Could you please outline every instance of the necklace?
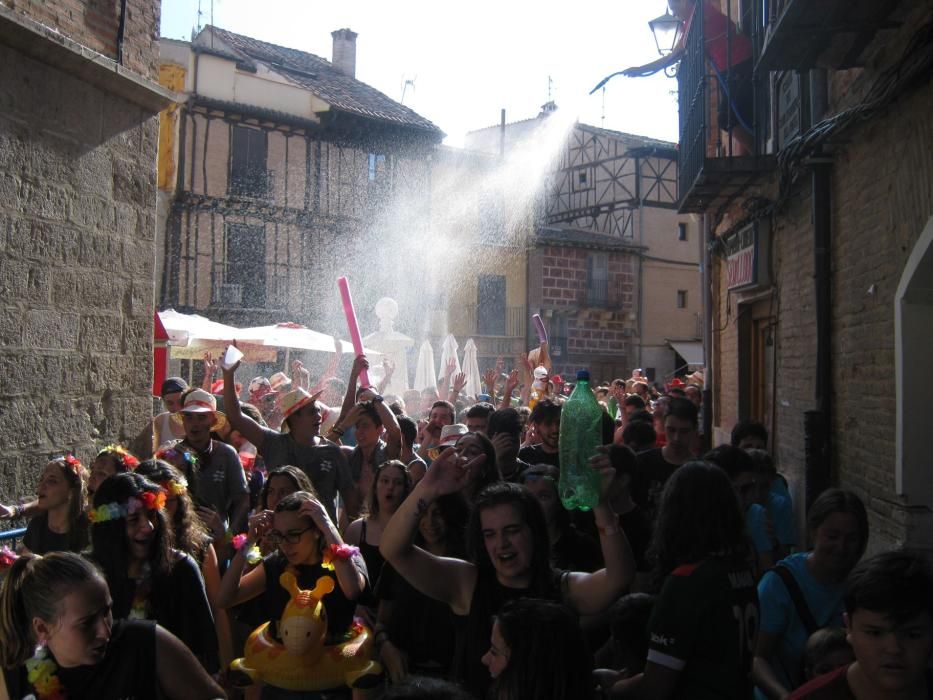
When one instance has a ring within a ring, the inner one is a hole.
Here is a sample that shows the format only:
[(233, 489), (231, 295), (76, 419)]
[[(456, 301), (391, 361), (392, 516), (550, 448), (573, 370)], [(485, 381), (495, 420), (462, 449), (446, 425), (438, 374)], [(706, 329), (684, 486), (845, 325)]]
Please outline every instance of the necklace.
[(64, 700), (66, 696), (60, 681), (56, 674), (59, 667), (50, 656), (46, 646), (38, 646), (33, 657), (26, 661), (27, 677), (28, 682), (34, 687), (39, 700)]
[(149, 596), (151, 589), (150, 567), (147, 561), (143, 566), (140, 578), (137, 579), (133, 598), (130, 610), (127, 617), (129, 619), (138, 619), (142, 620), (149, 619)]

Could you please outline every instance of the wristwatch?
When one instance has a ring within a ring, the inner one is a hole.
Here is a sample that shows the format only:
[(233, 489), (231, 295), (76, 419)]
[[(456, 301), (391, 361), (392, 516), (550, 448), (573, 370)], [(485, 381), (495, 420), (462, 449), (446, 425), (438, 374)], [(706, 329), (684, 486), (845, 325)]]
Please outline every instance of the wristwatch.
[(372, 403), (379, 403), (384, 402), (384, 398), (382, 395), (376, 394), (371, 399)]

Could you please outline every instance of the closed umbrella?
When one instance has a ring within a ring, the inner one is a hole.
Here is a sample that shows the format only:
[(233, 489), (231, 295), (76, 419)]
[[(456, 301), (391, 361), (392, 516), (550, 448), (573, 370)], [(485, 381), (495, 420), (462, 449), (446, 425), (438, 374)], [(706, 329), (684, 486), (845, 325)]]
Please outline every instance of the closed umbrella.
[(480, 373), (477, 358), (477, 351), (476, 346), (472, 338), (467, 340), (464, 348), (463, 367), (463, 371), (466, 375), (466, 379), (465, 390), (468, 396), (475, 397), (482, 392), (482, 387)]
[(436, 388), (434, 354), (430, 341), (425, 340), (420, 347), (415, 376), (414, 384), (414, 388), (421, 391), (427, 388)]
[(455, 364), (454, 374), (461, 372), (461, 365), (457, 354), (459, 346), (454, 336), (450, 334), (443, 340), (440, 369), (438, 375), (438, 380), (444, 377), (448, 363), (452, 359)]

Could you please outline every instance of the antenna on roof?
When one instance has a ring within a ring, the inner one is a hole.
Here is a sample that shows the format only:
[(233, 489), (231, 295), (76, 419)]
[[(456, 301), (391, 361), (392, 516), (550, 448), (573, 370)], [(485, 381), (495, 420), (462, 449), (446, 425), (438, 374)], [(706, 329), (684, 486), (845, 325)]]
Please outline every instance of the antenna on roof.
[(606, 110), (606, 90), (605, 85), (602, 89), (602, 106), (601, 123), (601, 127), (605, 128)]
[(198, 0), (197, 11), (196, 32), (200, 33), (202, 26), (202, 14), (201, 0)]
[(547, 100), (549, 103), (553, 101), (552, 93), (553, 81), (551, 76), (549, 74), (548, 79), (548, 93)]
[(401, 98), (400, 103), (404, 105), (407, 90), (410, 86), (413, 92), (415, 92), (416, 88), (415, 82), (418, 76), (413, 77), (415, 78), (407, 79), (403, 79), (403, 84)]

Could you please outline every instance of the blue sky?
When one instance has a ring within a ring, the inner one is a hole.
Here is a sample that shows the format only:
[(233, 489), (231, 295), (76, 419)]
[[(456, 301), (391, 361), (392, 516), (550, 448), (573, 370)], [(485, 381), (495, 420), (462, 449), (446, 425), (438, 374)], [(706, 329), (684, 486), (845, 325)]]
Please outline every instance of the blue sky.
[(587, 97), (588, 91), (608, 73), (657, 58), (657, 51), (647, 21), (664, 12), (665, 0), (618, 0), (614, 3), (580, 0), (574, 3), (518, 0), (475, 0), (469, 4), (431, 3), (421, 0), (320, 2), (306, 0), (162, 0), (162, 36), (187, 40), (197, 23), (200, 3), (202, 24), (212, 23), (239, 33), (331, 58), (331, 31), (347, 26), (357, 33), (357, 77), (399, 101), (407, 79), (415, 84), (407, 88), (404, 102), (448, 133), (447, 144), (459, 147), (467, 131), (497, 124), (502, 107), (506, 109), (508, 122), (534, 117), (550, 95), (562, 110), (570, 110), (584, 123), (672, 141), (677, 141), (676, 82), (661, 75), (637, 79), (617, 77), (607, 85), (604, 105), (602, 93)]

